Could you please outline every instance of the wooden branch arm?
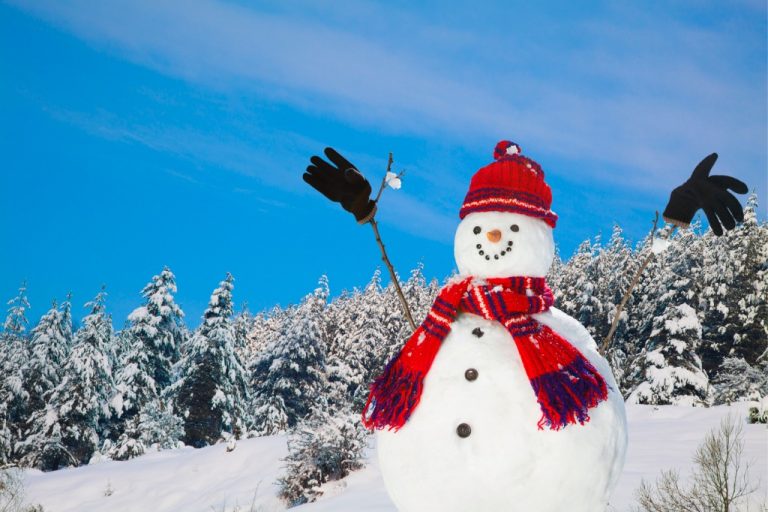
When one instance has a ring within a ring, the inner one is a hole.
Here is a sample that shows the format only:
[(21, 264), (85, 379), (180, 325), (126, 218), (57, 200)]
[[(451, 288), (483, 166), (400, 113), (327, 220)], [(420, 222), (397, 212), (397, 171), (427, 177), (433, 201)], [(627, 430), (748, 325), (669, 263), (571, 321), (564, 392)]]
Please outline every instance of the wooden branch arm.
[[(642, 274), (654, 256), (652, 249), (644, 259), (636, 272), (617, 309), (613, 319), (608, 333), (603, 340), (598, 350), (600, 354), (605, 355), (611, 343), (619, 322), (620, 316), (626, 304), (631, 296), (633, 290), (639, 282)], [(652, 247), (654, 237), (658, 227), (659, 214), (656, 210), (653, 226), (650, 232), (649, 239)], [(671, 235), (672, 231), (667, 233), (667, 238)]]
[(381, 251), (382, 259), (386, 265), (397, 294), (404, 313), (413, 331), (415, 331), (417, 328), (406, 300), (398, 281), (398, 279), (393, 267), (387, 255), (384, 244), (381, 238), (375, 218), (373, 218), (369, 221), (372, 226), (377, 243)]

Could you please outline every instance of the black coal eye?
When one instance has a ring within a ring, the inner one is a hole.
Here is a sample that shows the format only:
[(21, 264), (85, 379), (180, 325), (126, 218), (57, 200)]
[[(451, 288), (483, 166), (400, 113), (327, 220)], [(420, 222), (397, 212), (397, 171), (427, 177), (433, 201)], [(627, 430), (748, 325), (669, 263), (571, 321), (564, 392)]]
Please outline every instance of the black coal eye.
[(479, 234), (481, 232), (481, 228), (479, 226), (475, 226), (473, 230), (474, 234)]
[(518, 225), (514, 224), (509, 228), (514, 232), (518, 232), (519, 230), (519, 229)]

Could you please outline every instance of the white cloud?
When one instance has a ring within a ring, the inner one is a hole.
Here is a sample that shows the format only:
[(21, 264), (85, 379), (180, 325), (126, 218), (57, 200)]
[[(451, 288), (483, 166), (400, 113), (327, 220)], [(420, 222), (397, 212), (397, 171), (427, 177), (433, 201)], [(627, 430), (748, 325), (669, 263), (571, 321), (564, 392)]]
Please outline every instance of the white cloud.
[[(518, 29), (508, 20), (490, 24), (486, 32), (438, 22), (418, 12), (404, 13), (369, 2), (357, 3), (352, 10), (307, 2), (298, 9), (274, 8), (271, 13), (213, 0), (157, 2), (146, 0), (116, 2), (46, 1), (20, 7), (72, 32), (97, 46), (162, 72), (220, 91), (246, 91), (308, 111), (391, 133), (446, 138), (453, 143), (476, 147), (498, 137), (522, 134), (524, 150), (540, 159), (550, 154), (576, 164), (583, 174), (625, 186), (667, 191), (708, 152), (720, 151), (721, 162), (752, 185), (764, 190), (766, 158), (766, 92), (764, 63), (751, 70), (746, 40), (763, 42), (756, 55), (765, 55), (764, 35), (701, 27), (668, 14), (627, 6), (613, 6), (600, 19), (551, 19), (549, 27)], [(218, 141), (209, 151), (237, 168), (245, 157), (267, 158), (234, 141)], [(205, 148), (211, 141), (197, 140), (195, 146)]]

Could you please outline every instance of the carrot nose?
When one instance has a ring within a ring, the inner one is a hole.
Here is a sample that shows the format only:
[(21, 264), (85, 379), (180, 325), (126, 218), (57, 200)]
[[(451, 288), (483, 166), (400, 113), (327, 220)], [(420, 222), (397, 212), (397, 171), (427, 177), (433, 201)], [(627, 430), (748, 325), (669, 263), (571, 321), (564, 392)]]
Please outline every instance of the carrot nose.
[(489, 231), (487, 232), (487, 236), (488, 240), (494, 243), (497, 243), (501, 238), (501, 231), (497, 229), (495, 230)]

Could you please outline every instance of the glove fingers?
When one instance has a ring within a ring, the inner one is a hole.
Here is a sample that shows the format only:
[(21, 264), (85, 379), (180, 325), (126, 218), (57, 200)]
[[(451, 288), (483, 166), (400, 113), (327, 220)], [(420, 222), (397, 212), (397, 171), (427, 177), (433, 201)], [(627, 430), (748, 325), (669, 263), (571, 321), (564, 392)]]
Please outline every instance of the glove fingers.
[(704, 211), (708, 220), (710, 227), (716, 236), (721, 236), (723, 232), (720, 223), (717, 218), (713, 210), (713, 209), (705, 206)]
[(712, 153), (703, 159), (696, 167), (691, 175), (691, 179), (695, 180), (699, 180), (708, 177), (711, 170), (714, 164), (718, 157), (717, 153)]
[(329, 147), (324, 150), (325, 154), (337, 167), (343, 171), (345, 171), (350, 168), (354, 168), (356, 167), (352, 164), (345, 158), (332, 148)]
[(331, 173), (338, 170), (330, 164), (321, 158), (317, 156), (313, 156), (309, 159), (313, 165), (322, 171)]
[(315, 183), (322, 183), (330, 186), (329, 180), (330, 176), (328, 172), (317, 167), (312, 165), (311, 165), (306, 168), (305, 176), (309, 175)]
[(728, 210), (724, 204), (718, 202), (714, 207), (716, 213), (722, 225), (726, 231), (734, 229), (736, 224), (733, 216)]
[(744, 218), (743, 213), (743, 209), (741, 205), (737, 199), (731, 194), (727, 192), (722, 192), (717, 195), (717, 199), (725, 206), (737, 222), (743, 222)]
[(327, 198), (333, 201), (337, 201), (334, 194), (328, 183), (318, 176), (320, 174), (307, 172), (308, 173), (303, 174), (303, 180), (325, 196)]
[(710, 181), (723, 190), (729, 189), (739, 194), (745, 194), (749, 191), (747, 185), (742, 181), (730, 176), (720, 175), (714, 175), (709, 177), (709, 181)]

